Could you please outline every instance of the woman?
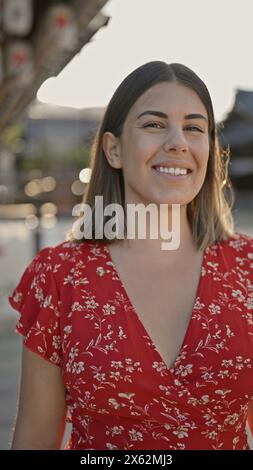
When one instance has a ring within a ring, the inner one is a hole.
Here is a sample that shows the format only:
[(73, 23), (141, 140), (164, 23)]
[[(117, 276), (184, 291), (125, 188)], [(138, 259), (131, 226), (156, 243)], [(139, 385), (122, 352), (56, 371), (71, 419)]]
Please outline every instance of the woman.
[[(24, 336), (22, 380), (19, 409), (12, 449), (60, 449), (66, 419), (72, 420), (73, 429), (67, 449), (232, 449), (248, 449), (245, 428), (247, 413), (251, 424), (253, 389), (252, 371), (253, 353), (253, 276), (252, 272), (253, 242), (248, 236), (234, 233), (230, 199), (231, 191), (227, 178), (227, 160), (219, 148), (210, 95), (204, 83), (193, 71), (182, 65), (151, 62), (138, 68), (125, 79), (114, 94), (105, 113), (95, 144), (91, 178), (85, 200), (95, 214), (95, 196), (103, 196), (104, 206), (113, 203), (120, 204), (125, 214), (129, 204), (155, 205), (161, 220), (161, 208), (167, 207), (168, 229), (173, 230), (172, 203), (180, 206), (180, 244), (175, 250), (161, 250), (162, 237), (151, 238), (149, 224), (146, 238), (129, 237), (128, 227), (124, 229), (124, 238), (111, 239), (109, 235), (97, 238), (94, 216), (91, 221), (92, 240), (79, 239), (74, 229), (71, 239), (55, 247), (42, 249), (25, 272), (9, 301), (22, 314), (16, 330)], [(104, 228), (109, 217), (103, 216), (101, 224)]]

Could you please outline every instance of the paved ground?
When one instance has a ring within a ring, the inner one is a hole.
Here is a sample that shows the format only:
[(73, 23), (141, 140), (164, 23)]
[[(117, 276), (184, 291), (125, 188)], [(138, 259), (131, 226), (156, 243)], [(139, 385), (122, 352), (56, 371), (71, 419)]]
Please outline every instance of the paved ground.
[[(9, 319), (5, 314), (0, 320), (0, 404), (0, 448), (1, 450), (9, 448), (10, 444), (14, 420), (16, 413), (16, 409), (20, 376), (21, 344), (22, 341), (20, 336), (13, 332), (16, 321), (16, 317), (11, 314)], [(253, 236), (253, 211), (247, 213), (241, 214), (240, 221), (238, 229)], [(69, 434), (69, 427), (66, 433)]]
[(13, 318), (13, 320), (1, 322), (0, 339), (0, 356), (1, 360), (0, 367), (0, 378), (1, 376), (0, 385), (0, 449), (6, 449), (9, 447), (14, 419), (16, 412), (16, 408), (18, 392), (18, 388), (20, 373), (20, 361), (21, 339), (17, 334), (13, 333), (15, 322)]

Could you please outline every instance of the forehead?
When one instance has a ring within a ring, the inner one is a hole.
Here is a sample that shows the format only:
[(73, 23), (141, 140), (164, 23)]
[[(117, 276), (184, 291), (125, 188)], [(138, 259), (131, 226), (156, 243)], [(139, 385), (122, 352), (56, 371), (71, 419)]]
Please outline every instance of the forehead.
[(197, 112), (202, 114), (208, 118), (207, 110), (197, 94), (194, 90), (180, 84), (172, 82), (164, 82), (155, 85), (141, 95), (134, 104), (129, 112), (129, 119), (134, 118), (143, 111), (148, 110), (159, 110), (169, 115), (177, 115), (195, 113)]

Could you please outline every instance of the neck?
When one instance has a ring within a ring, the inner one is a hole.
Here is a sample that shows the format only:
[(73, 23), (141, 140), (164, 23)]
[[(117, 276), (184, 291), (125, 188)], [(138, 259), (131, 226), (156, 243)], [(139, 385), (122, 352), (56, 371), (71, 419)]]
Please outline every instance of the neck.
[[(174, 257), (180, 256), (187, 252), (196, 252), (196, 247), (194, 244), (192, 235), (187, 217), (186, 206), (180, 206), (180, 242), (179, 247), (175, 250), (169, 250), (164, 251), (161, 249), (162, 243), (166, 241), (162, 236), (159, 229), (158, 232), (158, 237), (154, 239), (150, 237), (150, 221), (148, 216), (147, 219), (147, 236), (143, 239), (138, 239), (138, 224), (136, 223), (135, 233), (132, 229), (130, 232), (136, 236), (132, 239), (127, 238), (121, 242), (116, 242), (123, 244), (125, 248), (131, 248), (132, 253), (134, 251), (140, 253), (158, 256), (161, 255), (161, 258), (174, 255)], [(167, 227), (168, 232), (172, 232), (173, 228), (173, 224), (172, 211), (170, 205), (169, 207), (167, 217), (168, 222)], [(159, 212), (158, 217), (158, 221), (160, 225), (161, 212)], [(165, 253), (169, 254), (165, 257)]]

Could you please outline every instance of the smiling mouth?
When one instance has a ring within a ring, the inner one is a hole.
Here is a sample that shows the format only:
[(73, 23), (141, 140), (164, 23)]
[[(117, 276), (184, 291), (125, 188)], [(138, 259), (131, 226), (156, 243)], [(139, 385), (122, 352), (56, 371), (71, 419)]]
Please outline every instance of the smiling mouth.
[(192, 172), (193, 171), (187, 168), (171, 168), (159, 166), (155, 166), (151, 168), (157, 174), (165, 177), (171, 179), (186, 179)]

